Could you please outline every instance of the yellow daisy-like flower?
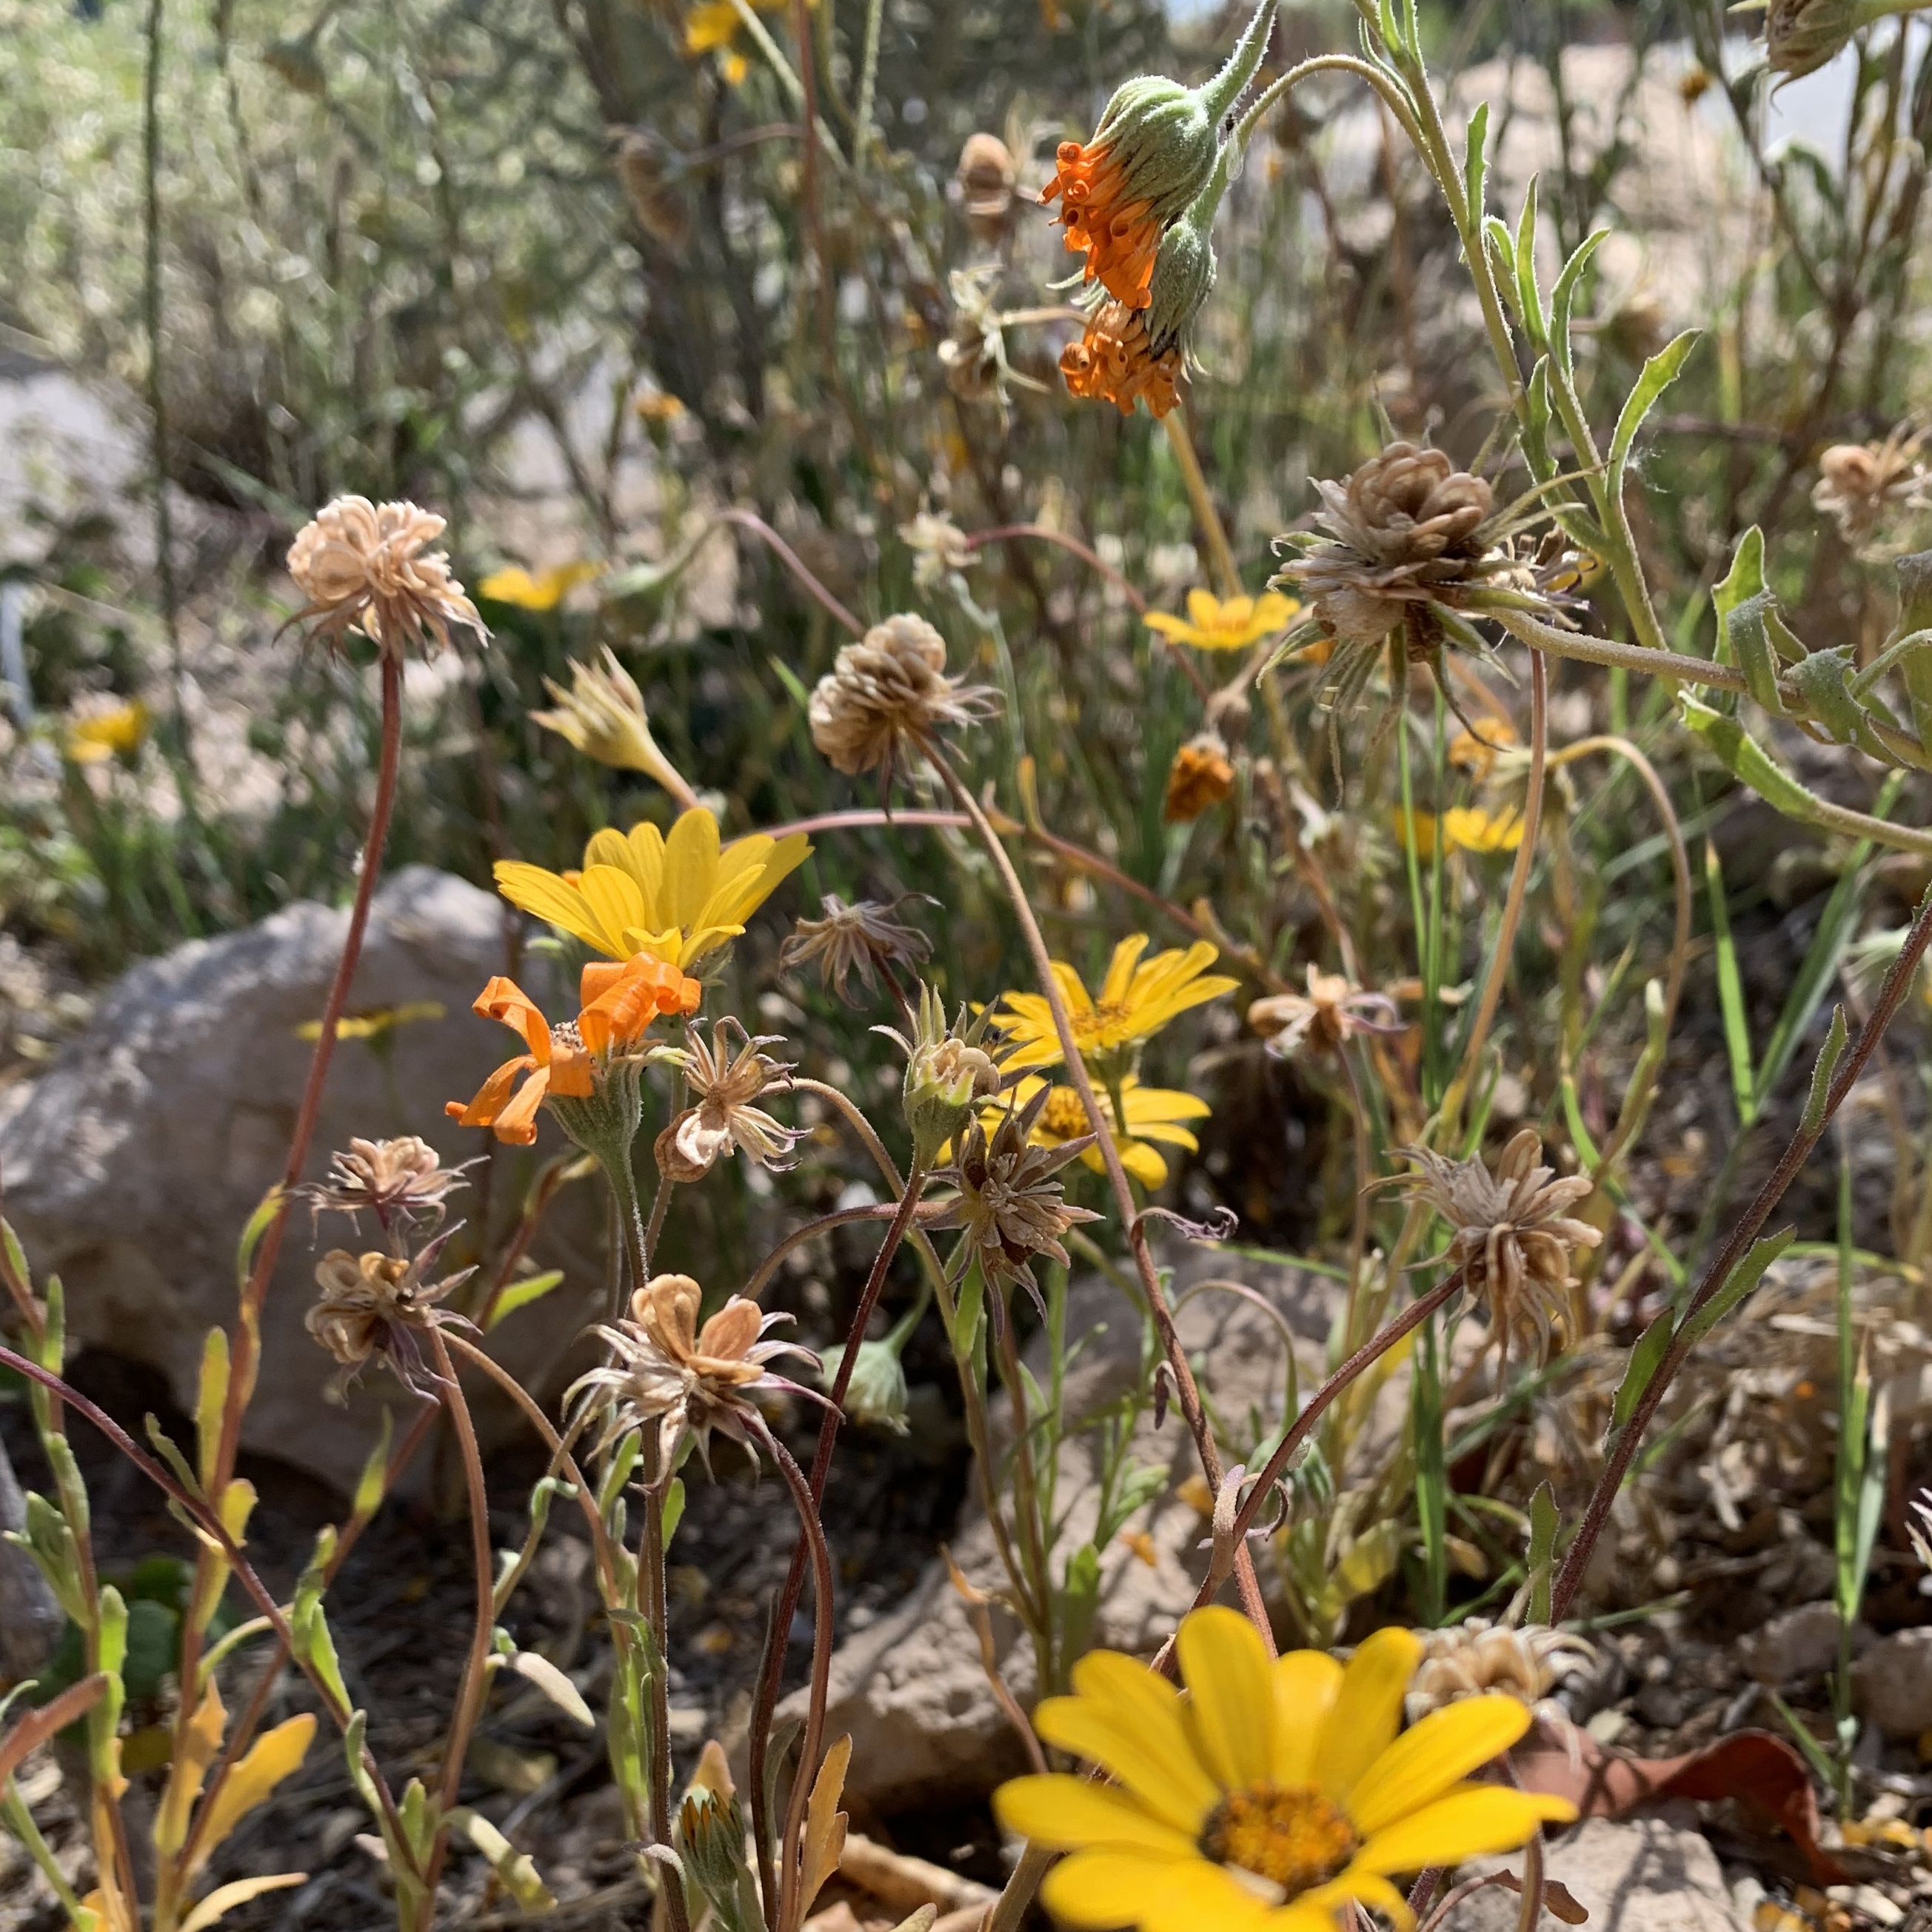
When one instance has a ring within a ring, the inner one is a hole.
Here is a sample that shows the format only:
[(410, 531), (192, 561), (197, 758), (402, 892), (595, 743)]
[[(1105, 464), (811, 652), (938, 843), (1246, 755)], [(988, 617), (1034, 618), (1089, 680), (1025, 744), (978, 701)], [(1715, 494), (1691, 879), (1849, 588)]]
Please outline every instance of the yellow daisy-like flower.
[(520, 566), (507, 566), (487, 576), (477, 585), (478, 593), (484, 598), (538, 612), (547, 612), (556, 609), (572, 589), (601, 574), (602, 566), (587, 561), (579, 561), (533, 574)]
[(1244, 649), (1267, 636), (1284, 629), (1301, 608), (1298, 602), (1280, 592), (1270, 590), (1258, 598), (1244, 596), (1222, 600), (1204, 589), (1191, 590), (1186, 596), (1187, 620), (1159, 611), (1146, 615), (1145, 626), (1172, 640), (1205, 650), (1226, 651)]
[[(1239, 982), (1226, 976), (1204, 974), (1218, 956), (1213, 945), (1200, 941), (1185, 950), (1170, 949), (1142, 962), (1150, 937), (1144, 933), (1130, 935), (1115, 947), (1097, 1000), (1090, 996), (1076, 969), (1064, 961), (1051, 962), (1052, 970), (1070, 1013), (1076, 1043), (1083, 1058), (1118, 1064), (1121, 1055), (1166, 1026), (1181, 1012), (1233, 990)], [(1018, 1049), (1002, 1056), (1001, 1064), (1006, 1070), (1051, 1066), (1064, 1058), (1049, 1002), (1041, 994), (1011, 992), (1004, 994), (994, 1021)]]
[(1042, 1739), (1095, 1763), (1116, 1781), (1108, 1785), (1064, 1774), (1023, 1776), (1000, 1788), (994, 1806), (1003, 1824), (1045, 1846), (1070, 1852), (1046, 1876), (1042, 1898), (1063, 1924), (1093, 1930), (1131, 1926), (1159, 1932), (1335, 1932), (1345, 1904), (1358, 1900), (1408, 1931), (1415, 1921), (1392, 1876), (1520, 1848), (1544, 1822), (1568, 1822), (1576, 1814), (1567, 1801), (1468, 1779), (1523, 1736), (1530, 1713), (1513, 1697), (1474, 1696), (1432, 1713), (1400, 1736), (1403, 1697), (1423, 1648), (1411, 1632), (1383, 1630), (1364, 1641), (1346, 1666), (1322, 1652), (1298, 1651), (1271, 1663), (1253, 1626), (1230, 1608), (1210, 1606), (1183, 1620), (1178, 1642), (1186, 1695), (1141, 1661), (1111, 1651), (1092, 1652), (1073, 1666), (1074, 1696), (1046, 1700), (1034, 1714)]
[(100, 763), (114, 757), (131, 758), (147, 739), (151, 716), (146, 704), (136, 699), (72, 718), (65, 727), (64, 740), (68, 755), (78, 764)]
[[(1117, 1142), (1125, 1170), (1151, 1191), (1165, 1185), (1168, 1164), (1151, 1142), (1161, 1142), (1192, 1151), (1198, 1150), (1198, 1139), (1182, 1123), (1206, 1118), (1211, 1110), (1207, 1102), (1185, 1091), (1144, 1087), (1130, 1073), (1120, 1082), (1125, 1117), (1125, 1136)], [(1078, 1092), (1071, 1086), (1053, 1085), (1029, 1138), (1035, 1144), (1051, 1148), (1088, 1137), (1091, 1128)], [(1048, 1082), (1043, 1076), (1033, 1076), (1022, 1080), (1010, 1094), (1013, 1108), (1022, 1112)], [(1089, 1147), (1081, 1157), (1095, 1172), (1104, 1171), (1104, 1162), (1097, 1147)], [(1112, 1096), (1104, 1087), (1096, 1090), (1103, 1116), (1112, 1124)], [(995, 1108), (982, 1116), (988, 1132), (993, 1132), (1004, 1109)]]
[(1452, 808), (1438, 820), (1435, 814), (1415, 812), (1406, 826), (1399, 807), (1390, 816), (1396, 836), (1405, 844), (1413, 844), (1419, 858), (1427, 861), (1435, 857), (1438, 830), (1449, 848), (1482, 854), (1515, 852), (1522, 844), (1525, 824), (1521, 812), (1510, 808), (1493, 814), (1474, 807)]
[(581, 872), (560, 874), (522, 861), (500, 861), (493, 869), (500, 891), (512, 904), (572, 934), (607, 957), (622, 960), (643, 953), (684, 970), (742, 934), (745, 922), (811, 851), (809, 841), (800, 832), (777, 841), (763, 833), (750, 835), (721, 848), (717, 820), (708, 811), (695, 808), (680, 815), (668, 837), (650, 822), (635, 825), (627, 836), (610, 828), (598, 832), (589, 841)]
[[(712, 52), (721, 54), (724, 79), (731, 87), (740, 86), (748, 73), (748, 61), (736, 44), (743, 22), (732, 0), (700, 0), (686, 15), (684, 47), (688, 58), (697, 58)], [(775, 11), (788, 4), (789, 0), (751, 0), (758, 11)]]

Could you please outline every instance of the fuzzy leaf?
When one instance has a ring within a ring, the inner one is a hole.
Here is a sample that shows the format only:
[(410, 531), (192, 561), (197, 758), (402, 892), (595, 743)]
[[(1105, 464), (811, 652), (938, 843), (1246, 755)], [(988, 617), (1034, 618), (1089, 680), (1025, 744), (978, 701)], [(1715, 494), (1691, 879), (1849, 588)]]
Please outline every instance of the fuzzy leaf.
[(203, 1489), (213, 1484), (218, 1457), (224, 1411), (229, 1390), (230, 1375), (230, 1345), (226, 1331), (218, 1327), (210, 1330), (205, 1342), (200, 1374), (195, 1415), (200, 1479)]
[(518, 1851), (493, 1822), (467, 1808), (458, 1808), (450, 1814), (451, 1822), (488, 1862), (500, 1881), (525, 1912), (541, 1913), (554, 1910), (557, 1902), (538, 1874), (530, 1856)]
[(1641, 425), (1664, 391), (1676, 380), (1688, 356), (1700, 339), (1700, 330), (1684, 331), (1647, 362), (1621, 412), (1612, 439), (1609, 457), (1610, 493), (1613, 500), (1619, 493), (1629, 457)]
[(234, 1881), (217, 1888), (200, 1902), (180, 1925), (179, 1932), (203, 1932), (232, 1909), (267, 1893), (304, 1883), (308, 1875), (304, 1873), (268, 1875)]
[(595, 1729), (596, 1718), (570, 1678), (552, 1662), (535, 1652), (521, 1652), (516, 1654), (512, 1667), (540, 1690), (555, 1705), (586, 1729)]
[(1740, 1261), (1702, 1307), (1686, 1317), (1682, 1330), (1688, 1346), (1694, 1347), (1754, 1290), (1769, 1266), (1779, 1258), (1796, 1237), (1796, 1228), (1788, 1227), (1775, 1234), (1759, 1240)]

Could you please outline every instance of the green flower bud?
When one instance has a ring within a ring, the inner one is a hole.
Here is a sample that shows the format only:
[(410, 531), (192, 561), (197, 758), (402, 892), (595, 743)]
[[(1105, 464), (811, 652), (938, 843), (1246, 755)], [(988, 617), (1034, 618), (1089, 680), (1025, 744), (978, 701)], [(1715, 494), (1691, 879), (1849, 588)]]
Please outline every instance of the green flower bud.
[[(860, 1344), (845, 1396), (844, 1410), (853, 1421), (904, 1436), (908, 1432), (908, 1386), (898, 1351), (890, 1338), (866, 1340)], [(823, 1358), (823, 1382), (828, 1392), (832, 1389), (845, 1352), (843, 1344), (826, 1349)]]
[(964, 1009), (950, 1027), (939, 996), (932, 987), (922, 985), (910, 1040), (892, 1029), (877, 1029), (897, 1041), (908, 1054), (902, 1088), (902, 1104), (918, 1168), (925, 1171), (937, 1163), (940, 1150), (964, 1126), (977, 1101), (998, 1094), (1001, 1076), (991, 1055), (978, 1044), (987, 1024), (983, 1016), (968, 1024)]

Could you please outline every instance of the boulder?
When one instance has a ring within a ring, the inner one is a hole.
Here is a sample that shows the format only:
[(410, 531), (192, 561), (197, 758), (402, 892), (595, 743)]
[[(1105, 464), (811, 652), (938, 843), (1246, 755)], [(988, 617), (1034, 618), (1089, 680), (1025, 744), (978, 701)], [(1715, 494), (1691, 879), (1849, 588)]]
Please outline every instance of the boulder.
[(1859, 1714), (1879, 1726), (1888, 1738), (1916, 1739), (1932, 1726), (1932, 1626), (1899, 1630), (1875, 1642), (1853, 1666), (1854, 1697)]
[[(1690, 1807), (1671, 1806), (1657, 1814), (1619, 1820), (1590, 1819), (1546, 1846), (1545, 1878), (1562, 1884), (1588, 1913), (1588, 1932), (1744, 1932), (1734, 1912), (1718, 1860), (1706, 1838), (1689, 1823)], [(1522, 1900), (1516, 1892), (1492, 1885), (1476, 1893), (1458, 1906), (1450, 1922), (1456, 1932), (1517, 1932)], [(1457, 1884), (1480, 1871), (1504, 1868), (1520, 1876), (1523, 1858), (1520, 1852), (1506, 1859), (1480, 1861), (1454, 1874)], [(1538, 1932), (1556, 1932), (1560, 1922), (1546, 1910), (1537, 1920)]]
[[(832, 1661), (826, 1736), (850, 1732), (854, 1744), (846, 1790), (883, 1816), (976, 1798), (1024, 1764), (1022, 1749), (988, 1684), (974, 1626), (942, 1564), (932, 1566), (907, 1600), (841, 1646)], [(1290, 1270), (1244, 1270), (1250, 1282), (1261, 1282), (1280, 1321), (1250, 1300), (1198, 1285), (1228, 1258), (1192, 1256), (1175, 1287), (1178, 1327), (1188, 1353), (1225, 1423), (1238, 1430), (1253, 1412), (1270, 1429), (1281, 1415), (1286, 1384), (1283, 1323), (1296, 1338), (1304, 1392), (1310, 1388), (1334, 1307), (1334, 1285)], [(1162, 1470), (1161, 1490), (1129, 1526), (1150, 1540), (1137, 1548), (1119, 1540), (1102, 1551), (1094, 1644), (1146, 1655), (1157, 1649), (1190, 1606), (1206, 1568), (1208, 1522), (1178, 1489), (1199, 1471), (1191, 1437), (1175, 1404), (1160, 1428), (1144, 1413), (1132, 1442), (1132, 1460)], [(1133, 1386), (1139, 1372), (1142, 1329), (1132, 1305), (1104, 1279), (1078, 1280), (1070, 1291), (1066, 1333), (1076, 1346), (1065, 1378), (1066, 1414), (1089, 1419)], [(1060, 1560), (1090, 1538), (1099, 1502), (1100, 1440), (1093, 1429), (1073, 1433), (1058, 1456), (1057, 1508), (1065, 1514)], [(951, 1553), (970, 1583), (990, 1594), (1004, 1590), (1006, 1581), (991, 1530), (976, 1499), (969, 1499)], [(1023, 1706), (1036, 1699), (1035, 1659), (1016, 1618), (997, 1606), (990, 1614), (1001, 1678)], [(1398, 1427), (1406, 1395), (1392, 1383), (1376, 1426)], [(1029, 1352), (1028, 1366), (1044, 1384), (1047, 1366), (1042, 1337)], [(786, 1700), (784, 1714), (803, 1716), (802, 1692)], [(994, 1401), (995, 1427), (1006, 1412), (1003, 1396)]]
[[(1840, 1646), (1839, 1621), (1834, 1604), (1829, 1601), (1801, 1604), (1775, 1616), (1758, 1630), (1738, 1640), (1738, 1657), (1748, 1676), (1759, 1682), (1777, 1687), (1816, 1678), (1837, 1666)], [(1855, 1631), (1855, 1640), (1862, 1644), (1868, 1640), (1868, 1634)]]
[[(236, 1240), (284, 1166), (312, 1048), (298, 1030), (320, 1017), (347, 928), (347, 911), (302, 902), (244, 931), (190, 944), (132, 968), (101, 1001), (96, 1017), (0, 1125), (5, 1208), (39, 1282), (58, 1272), (65, 1285), (72, 1346), (94, 1346), (159, 1370), (181, 1408), (191, 1413), (205, 1334), (236, 1316)], [(396, 1028), (377, 1050), (352, 1038), (338, 1042), (308, 1168), (312, 1178), (351, 1138), (420, 1133), (452, 1161), (489, 1155), (451, 1203), (452, 1220), (489, 1211), (500, 1228), (538, 1164), (562, 1143), (548, 1122), (535, 1149), (492, 1147), (443, 1117), (444, 1101), (470, 1096), (488, 1070), (517, 1048), (512, 1035), (470, 1010), (488, 976), (504, 969), (506, 926), (500, 901), (453, 876), (412, 866), (380, 887), (348, 1004), (351, 1013), (426, 1002), (444, 1013)], [(304, 1329), (319, 1250), (360, 1245), (346, 1218), (294, 1210), (264, 1313), (262, 1376), (244, 1428), (244, 1447), (285, 1459), (340, 1488), (352, 1487), (386, 1404), (402, 1424), (416, 1402), (385, 1370), (371, 1369), (340, 1406), (324, 1398), (335, 1366)], [(526, 1384), (552, 1388), (603, 1280), (599, 1216), (588, 1189), (570, 1189), (554, 1205), (532, 1252), (538, 1265), (565, 1268), (566, 1284), (500, 1330)], [(485, 1444), (512, 1426), (502, 1400), (488, 1388), (474, 1393)], [(554, 998), (542, 959), (520, 969), (534, 998)]]

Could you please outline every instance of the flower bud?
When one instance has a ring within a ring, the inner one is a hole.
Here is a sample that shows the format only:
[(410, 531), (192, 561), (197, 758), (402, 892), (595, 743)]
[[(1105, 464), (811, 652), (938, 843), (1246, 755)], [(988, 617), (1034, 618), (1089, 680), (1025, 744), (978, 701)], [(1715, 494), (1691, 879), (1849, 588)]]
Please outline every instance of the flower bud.
[(902, 1101), (918, 1167), (925, 1170), (936, 1163), (941, 1150), (965, 1123), (977, 1101), (999, 1093), (1000, 1072), (991, 1055), (977, 1043), (986, 1024), (982, 1018), (967, 1026), (964, 1010), (950, 1027), (937, 992), (922, 984), (910, 1039), (884, 1028), (908, 1053)]
[(1766, 54), (1770, 67), (1789, 79), (1806, 75), (1831, 61), (1846, 46), (1866, 11), (1856, 0), (1770, 0), (1766, 26)]
[[(868, 1340), (860, 1344), (845, 1394), (844, 1412), (854, 1422), (902, 1436), (908, 1432), (908, 1387), (899, 1354), (890, 1339)], [(828, 1392), (834, 1387), (845, 1351), (841, 1344), (824, 1351), (823, 1381)]]

